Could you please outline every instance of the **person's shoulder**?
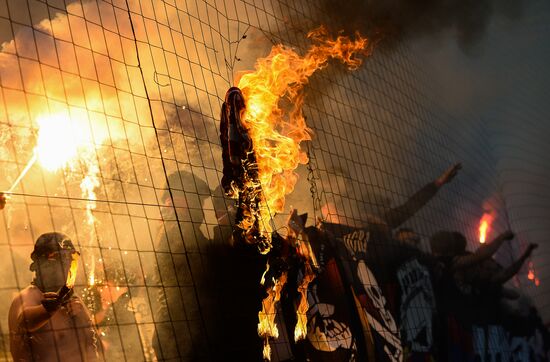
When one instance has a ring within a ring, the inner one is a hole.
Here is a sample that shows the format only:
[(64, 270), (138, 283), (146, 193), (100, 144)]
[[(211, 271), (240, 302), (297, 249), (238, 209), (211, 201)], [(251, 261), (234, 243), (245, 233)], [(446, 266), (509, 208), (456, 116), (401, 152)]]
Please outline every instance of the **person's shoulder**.
[(42, 299), (43, 295), (42, 291), (37, 287), (33, 285), (29, 285), (14, 296), (13, 302), (18, 301), (23, 304), (39, 304)]

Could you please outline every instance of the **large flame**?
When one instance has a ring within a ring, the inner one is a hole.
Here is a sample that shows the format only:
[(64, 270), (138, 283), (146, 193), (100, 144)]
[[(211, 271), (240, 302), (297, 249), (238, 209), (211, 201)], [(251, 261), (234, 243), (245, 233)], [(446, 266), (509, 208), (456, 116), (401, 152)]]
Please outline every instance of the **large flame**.
[(483, 244), (484, 243), (486, 242), (488, 233), (490, 232), (491, 226), (494, 220), (494, 218), (493, 214), (489, 213), (484, 213), (484, 214), (480, 220), (479, 227), (479, 242)]
[[(339, 60), (351, 69), (355, 69), (361, 64), (361, 60), (354, 57), (357, 53), (367, 54), (368, 40), (358, 35), (354, 41), (348, 37), (338, 36), (335, 40), (329, 36), (325, 28), (321, 27), (311, 32), (307, 35), (315, 44), (311, 46), (305, 55), (301, 56), (293, 50), (282, 45), (275, 45), (268, 56), (257, 60), (254, 71), (243, 75), (238, 82), (238, 87), (242, 90), (246, 103), (244, 122), (252, 139), (259, 170), (259, 178), (266, 204), (260, 210), (261, 215), (260, 232), (265, 235), (270, 232), (269, 223), (271, 215), (283, 211), (286, 195), (292, 192), (297, 180), (297, 175), (294, 171), (299, 165), (308, 162), (307, 154), (300, 148), (301, 141), (311, 140), (311, 130), (307, 127), (302, 111), (304, 99), (302, 90), (314, 72), (327, 66), (329, 59), (334, 58)], [(280, 103), (285, 100), (285, 105)]]
[(277, 304), (280, 299), (282, 290), (286, 283), (287, 275), (285, 271), (277, 280), (273, 279), (273, 286), (267, 290), (268, 294), (262, 302), (262, 310), (258, 314), (259, 321), (258, 328), (258, 333), (264, 340), (264, 345), (263, 354), (264, 358), (270, 360), (270, 354), (269, 337), (278, 338), (279, 332), (275, 321)]

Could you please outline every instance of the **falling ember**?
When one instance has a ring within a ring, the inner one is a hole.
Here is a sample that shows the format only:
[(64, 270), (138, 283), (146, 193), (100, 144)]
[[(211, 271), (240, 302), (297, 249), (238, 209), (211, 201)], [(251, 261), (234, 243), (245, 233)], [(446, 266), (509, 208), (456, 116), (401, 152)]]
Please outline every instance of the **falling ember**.
[(71, 289), (74, 285), (76, 280), (76, 275), (78, 267), (78, 261), (79, 257), (78, 253), (74, 252), (73, 254), (72, 252), (72, 258), (70, 268), (68, 272), (66, 282), (66, 286)]
[[(301, 141), (311, 140), (311, 130), (307, 127), (302, 111), (304, 100), (303, 89), (314, 72), (327, 66), (329, 59), (334, 58), (340, 60), (351, 69), (356, 69), (362, 62), (354, 56), (360, 53), (368, 56), (369, 41), (357, 35), (355, 40), (340, 35), (335, 39), (330, 38), (325, 28), (320, 27), (307, 35), (314, 43), (303, 57), (293, 50), (282, 45), (275, 45), (268, 56), (257, 61), (253, 72), (244, 74), (237, 83), (246, 100), (246, 109), (243, 119), (251, 137), (259, 171), (259, 179), (265, 202), (260, 209), (261, 218), (260, 231), (263, 235), (269, 234), (269, 223), (271, 215), (283, 211), (286, 195), (292, 192), (297, 180), (297, 175), (294, 171), (298, 166), (308, 161), (307, 155), (300, 147)], [(290, 112), (281, 104), (282, 100), (291, 107)]]
[(305, 338), (307, 334), (307, 312), (309, 308), (307, 297), (307, 293), (309, 285), (315, 277), (315, 275), (310, 265), (306, 263), (306, 272), (300, 285), (298, 288), (300, 295), (300, 301), (297, 310), (297, 322), (295, 328), (294, 336), (295, 342)]
[(270, 355), (271, 355), (269, 343), (269, 337), (278, 338), (279, 332), (276, 323), (275, 324), (276, 309), (277, 304), (281, 297), (281, 292), (287, 280), (287, 275), (285, 271), (277, 280), (273, 279), (273, 286), (268, 291), (268, 295), (262, 302), (262, 310), (258, 314), (259, 321), (258, 326), (258, 333), (260, 337), (264, 338), (264, 346), (263, 353), (264, 359), (270, 360)]
[(479, 242), (483, 244), (483, 243), (487, 242), (486, 241), (487, 236), (493, 221), (494, 221), (494, 216), (490, 213), (484, 213), (480, 221), (479, 228)]

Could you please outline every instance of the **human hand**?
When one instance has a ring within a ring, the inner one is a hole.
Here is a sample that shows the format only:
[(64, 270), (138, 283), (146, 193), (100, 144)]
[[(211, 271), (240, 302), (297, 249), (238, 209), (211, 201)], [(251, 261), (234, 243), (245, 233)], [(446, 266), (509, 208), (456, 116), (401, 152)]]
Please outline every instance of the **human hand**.
[(73, 293), (73, 289), (68, 287), (64, 286), (57, 292), (47, 292), (43, 294), (43, 299), (41, 303), (48, 313), (52, 314), (56, 311), (65, 303), (70, 299)]
[(436, 179), (435, 184), (439, 187), (443, 186), (443, 185), (452, 181), (457, 174), (460, 169), (462, 169), (462, 164), (460, 163), (456, 163), (445, 171), (440, 177)]
[(527, 248), (525, 252), (526, 257), (529, 257), (536, 248), (538, 248), (539, 245), (535, 243), (530, 243)]
[(499, 237), (505, 240), (512, 240), (515, 236), (515, 235), (511, 230), (507, 230), (503, 232)]

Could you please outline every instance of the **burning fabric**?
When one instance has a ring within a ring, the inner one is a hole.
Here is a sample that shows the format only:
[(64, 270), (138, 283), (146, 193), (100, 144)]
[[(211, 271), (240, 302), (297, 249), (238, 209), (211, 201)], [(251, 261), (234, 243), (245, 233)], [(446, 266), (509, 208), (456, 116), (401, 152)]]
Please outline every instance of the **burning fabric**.
[[(293, 50), (280, 45), (274, 46), (270, 54), (256, 62), (256, 70), (243, 75), (238, 82), (238, 87), (228, 89), (221, 111), (220, 135), (224, 168), (222, 183), (226, 195), (238, 200), (234, 234), (235, 238), (257, 246), (261, 254), (268, 254), (272, 247), (272, 236), (271, 219), (275, 213), (283, 211), (286, 195), (292, 192), (297, 180), (294, 170), (301, 164), (307, 163), (308, 159), (300, 147), (301, 141), (311, 140), (311, 130), (307, 127), (302, 111), (304, 100), (303, 88), (316, 71), (327, 66), (329, 59), (338, 59), (351, 69), (356, 69), (362, 62), (355, 57), (358, 53), (368, 55), (369, 40), (358, 35), (355, 41), (342, 35), (333, 40), (323, 26), (307, 34), (314, 43), (302, 57)], [(265, 339), (264, 358), (270, 359), (268, 339), (278, 335), (274, 320), (276, 306), (287, 277), (285, 270), (288, 266), (286, 257), (270, 255), (268, 267), (272, 269), (265, 272), (270, 275), (266, 286), (267, 296), (263, 302), (263, 309), (259, 314), (259, 334)], [(298, 309), (296, 339), (303, 338), (307, 333), (304, 320), (305, 312), (308, 308), (305, 296), (308, 284), (313, 278), (312, 267), (306, 265), (298, 290), (302, 297)], [(273, 264), (282, 260), (282, 266), (275, 269)], [(280, 103), (284, 100), (290, 107), (283, 107)]]
[(236, 87), (232, 87), (227, 91), (221, 114), (220, 136), (223, 148), (222, 154), (224, 167), (223, 171), (222, 186), (226, 195), (238, 200), (237, 211), (235, 226), (239, 231), (234, 234), (238, 239), (257, 246), (260, 252), (264, 254), (270, 250), (270, 237), (266, 233), (266, 228), (260, 231), (261, 216), (260, 211), (260, 206), (262, 202), (262, 189), (258, 176), (258, 169), (252, 141), (248, 134), (248, 130), (241, 121), (245, 110), (244, 98), (240, 89)]

